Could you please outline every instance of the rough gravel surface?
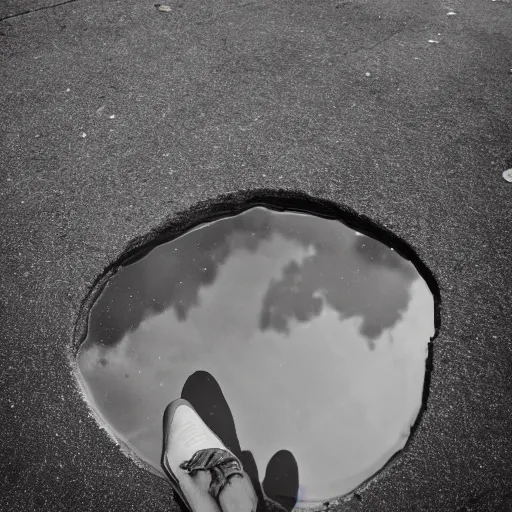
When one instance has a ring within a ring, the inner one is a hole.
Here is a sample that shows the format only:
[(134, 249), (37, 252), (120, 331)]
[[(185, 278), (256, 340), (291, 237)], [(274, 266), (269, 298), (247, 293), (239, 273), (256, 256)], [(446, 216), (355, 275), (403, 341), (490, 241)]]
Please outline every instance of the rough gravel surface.
[(45, 0), (8, 1), (0, 9), (0, 213), (1, 268), (0, 279), (0, 375), (2, 432), (0, 446), (0, 510), (10, 511), (177, 511), (167, 483), (132, 462), (98, 425), (80, 394), (71, 364), (78, 344), (74, 329), (94, 283), (126, 251), (142, 243), (151, 231), (196, 223), (198, 215), (219, 204), (240, 204), (251, 198), (309, 196), (366, 216), (397, 235), (415, 251), (437, 280), (442, 301), (439, 336), (434, 340), (427, 407), (406, 449), (374, 481), (330, 509), (342, 511), (512, 511), (512, 264), (512, 185), (502, 178), (503, 171), (512, 167), (512, 4), (507, 0), (254, 0), (171, 0), (169, 12), (161, 12), (146, 0), (78, 0), (55, 6)]

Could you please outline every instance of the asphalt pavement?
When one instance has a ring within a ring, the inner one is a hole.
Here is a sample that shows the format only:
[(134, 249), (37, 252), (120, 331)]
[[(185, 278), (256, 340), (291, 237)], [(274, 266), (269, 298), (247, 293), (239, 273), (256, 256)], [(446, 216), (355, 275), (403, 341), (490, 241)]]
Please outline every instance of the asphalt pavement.
[(93, 418), (77, 386), (73, 364), (93, 286), (114, 267), (119, 258), (161, 231), (179, 232), (215, 210), (239, 208), (250, 201), (271, 200), (299, 206), (315, 201), (360, 214), (395, 234), (417, 254), (440, 287), (440, 330), (432, 346), (432, 364), (427, 404), (412, 438), (401, 455), (372, 481), (331, 508), (340, 511), (512, 511), (512, 185), (501, 176), (512, 164), (512, 5), (510, 0), (254, 0), (170, 0), (168, 13), (143, 0), (71, 0), (56, 6), (45, 0), (7, 0), (0, 8), (0, 243), (0, 374), (2, 434), (0, 444), (0, 511), (177, 511), (167, 483), (126, 457)]

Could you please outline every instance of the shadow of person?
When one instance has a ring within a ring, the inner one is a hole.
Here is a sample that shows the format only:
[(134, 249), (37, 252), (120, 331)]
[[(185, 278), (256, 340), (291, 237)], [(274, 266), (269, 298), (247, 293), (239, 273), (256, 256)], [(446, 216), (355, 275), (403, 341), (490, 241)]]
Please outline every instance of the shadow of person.
[(253, 454), (247, 450), (242, 450), (237, 434), (233, 416), (218, 382), (211, 374), (205, 371), (197, 371), (188, 378), (183, 387), (181, 397), (191, 403), (206, 424), (221, 440), (232, 453), (240, 459), (245, 471), (249, 476), (258, 497), (258, 512), (268, 512), (291, 511), (296, 506), (299, 484), (299, 475), (297, 463), (292, 453), (286, 450), (281, 450), (272, 456), (267, 466), (263, 484), (260, 483), (257, 466)]

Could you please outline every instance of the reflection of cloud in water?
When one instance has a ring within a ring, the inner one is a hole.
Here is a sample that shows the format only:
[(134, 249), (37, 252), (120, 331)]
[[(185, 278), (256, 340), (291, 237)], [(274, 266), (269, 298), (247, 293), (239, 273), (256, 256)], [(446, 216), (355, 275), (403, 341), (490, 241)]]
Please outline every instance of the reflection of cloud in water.
[(211, 224), (205, 229), (197, 229), (190, 232), (169, 244), (164, 244), (156, 248), (140, 260), (121, 269), (110, 281), (92, 310), (89, 335), (103, 345), (113, 345), (120, 341), (124, 334), (137, 328), (146, 317), (157, 314), (172, 308), (180, 320), (185, 320), (190, 310), (199, 305), (199, 292), (201, 288), (212, 285), (216, 279), (219, 269), (233, 252), (239, 250), (256, 251), (262, 240), (268, 239), (272, 232), (266, 226), (266, 216), (230, 217)]
[(342, 319), (354, 316), (362, 317), (361, 333), (371, 341), (379, 337), (383, 330), (393, 326), (406, 308), (410, 298), (410, 285), (416, 274), (413, 266), (381, 243), (366, 236), (356, 236), (349, 244), (346, 239), (333, 237), (328, 244), (318, 244), (318, 250), (300, 264), (294, 261), (290, 262), (284, 269), (281, 279), (272, 281), (265, 296), (259, 324), (262, 329), (272, 328), (282, 332), (288, 332), (288, 325), (291, 318), (304, 322), (320, 314), (325, 302), (339, 313)]
[[(258, 252), (247, 254), (236, 250), (219, 272), (214, 286), (203, 287), (198, 294), (198, 306), (189, 311), (187, 321), (179, 321), (174, 309), (149, 317), (113, 347), (95, 346), (85, 352), (80, 366), (91, 387), (97, 408), (122, 437), (134, 445), (145, 458), (158, 466), (161, 444), (161, 417), (166, 404), (178, 395), (188, 376), (198, 369), (207, 370), (217, 378), (234, 415), (242, 447), (253, 451), (261, 476), (270, 457), (279, 449), (290, 449), (297, 459), (305, 496), (329, 496), (348, 491), (375, 471), (405, 440), (420, 406), (427, 342), (433, 330), (433, 311), (432, 298), (424, 281), (416, 278), (410, 287), (411, 299), (400, 319), (375, 340), (375, 349), (370, 351), (362, 333), (364, 321), (362, 314), (341, 320), (339, 312), (325, 302), (321, 312), (306, 323), (290, 317), (288, 336), (275, 329), (259, 330), (258, 313), (271, 281), (281, 280), (283, 268), (292, 260), (301, 268), (318, 253), (310, 247), (276, 234), (261, 244)], [(107, 361), (106, 365), (97, 364), (102, 357)], [(234, 299), (226, 303), (225, 296)]]
[(92, 310), (89, 336), (104, 346), (111, 346), (119, 342), (125, 333), (135, 330), (145, 318), (172, 308), (180, 320), (186, 320), (191, 310), (200, 304), (200, 289), (214, 285), (220, 268), (237, 251), (258, 252), (263, 241), (267, 241), (277, 234), (309, 251), (309, 256), (301, 262), (291, 261), (284, 265), (282, 276), (272, 281), (263, 300), (259, 328), (287, 332), (290, 320), (307, 321), (319, 314), (327, 303), (344, 318), (359, 316), (363, 318), (361, 332), (371, 341), (377, 338), (384, 328), (391, 327), (399, 319), (409, 300), (409, 286), (416, 274), (413, 266), (381, 243), (366, 236), (355, 236), (355, 232), (340, 223), (309, 215), (275, 213), (262, 208), (254, 208), (241, 215), (226, 218), (190, 232), (170, 243), (159, 246), (144, 258), (122, 269), (111, 280)]

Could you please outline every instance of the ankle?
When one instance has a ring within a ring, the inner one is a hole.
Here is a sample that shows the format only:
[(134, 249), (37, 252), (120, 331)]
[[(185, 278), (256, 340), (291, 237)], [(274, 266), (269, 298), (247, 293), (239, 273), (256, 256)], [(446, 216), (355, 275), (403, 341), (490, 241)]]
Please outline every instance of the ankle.
[(254, 489), (247, 474), (245, 473), (242, 475), (233, 475), (225, 485), (219, 494), (218, 501), (223, 512), (256, 512), (257, 508), (258, 500)]

